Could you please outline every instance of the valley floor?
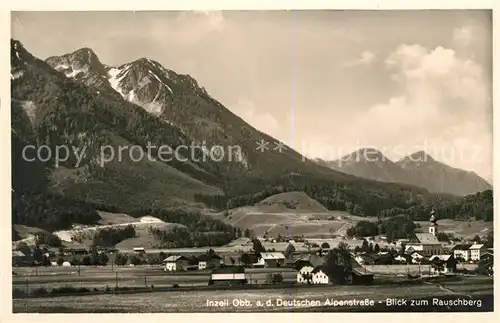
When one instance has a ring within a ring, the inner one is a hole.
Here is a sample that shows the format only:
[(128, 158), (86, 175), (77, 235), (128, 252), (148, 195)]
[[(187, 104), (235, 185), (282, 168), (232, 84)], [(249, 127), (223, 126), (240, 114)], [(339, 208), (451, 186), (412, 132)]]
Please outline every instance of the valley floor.
[[(58, 313), (94, 313), (117, 312), (125, 313), (174, 312), (244, 312), (297, 311), (381, 311), (385, 312), (402, 311), (493, 311), (493, 278), (470, 277), (459, 280), (403, 286), (385, 285), (359, 286), (316, 286), (298, 289), (279, 287), (269, 289), (186, 291), (179, 291), (114, 295), (113, 294), (101, 295), (73, 296), (20, 299), (13, 299), (13, 309), (14, 313), (31, 312)], [(388, 298), (415, 300), (428, 299), (428, 303), (418, 303), (415, 307), (389, 306)], [(460, 301), (450, 306), (432, 304), (433, 299), (440, 301), (459, 299)], [(373, 305), (352, 304), (351, 301), (373, 301)], [(339, 301), (349, 301), (341, 306)], [(221, 302), (223, 306), (212, 306)], [(469, 302), (465, 306), (462, 302)]]

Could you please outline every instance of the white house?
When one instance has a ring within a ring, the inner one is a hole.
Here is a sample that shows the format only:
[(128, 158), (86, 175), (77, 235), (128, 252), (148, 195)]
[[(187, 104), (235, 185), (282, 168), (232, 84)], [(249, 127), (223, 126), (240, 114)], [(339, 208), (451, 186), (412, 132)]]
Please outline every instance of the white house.
[(175, 255), (176, 256), (171, 256), (167, 257), (164, 261), (165, 265), (165, 271), (177, 271), (182, 270), (187, 267), (189, 266), (189, 260), (183, 256)]
[(414, 263), (418, 263), (425, 257), (417, 252), (413, 252), (411, 255), (411, 262)]
[(315, 269), (311, 266), (308, 265), (304, 266), (297, 272), (297, 282), (300, 283), (308, 283), (308, 279), (309, 275), (312, 279), (312, 271)]
[(317, 266), (319, 267), (314, 268), (312, 272), (311, 271), (312, 277), (312, 283), (315, 284), (328, 284), (330, 283), (330, 279), (328, 275), (323, 271), (323, 267), (321, 266)]
[(473, 244), (470, 248), (470, 259), (473, 261), (479, 261), (481, 257), (482, 254), (486, 252), (486, 248), (485, 248), (484, 244)]
[(402, 262), (406, 263), (407, 261), (407, 259), (401, 255), (399, 255), (395, 257), (394, 260), (398, 262)]
[(280, 267), (284, 264), (285, 260), (285, 256), (280, 252), (265, 252), (261, 253), (261, 259), (264, 263), (264, 267), (269, 268), (273, 268)]
[(470, 260), (471, 252), (470, 247), (471, 249), (472, 244), (458, 244), (460, 245), (456, 245), (453, 249), (453, 254), (455, 258), (462, 258), (466, 261), (468, 261)]
[(209, 268), (219, 268), (221, 265), (221, 260), (222, 258), (215, 254), (211, 255), (204, 254), (198, 257), (198, 269), (201, 270)]

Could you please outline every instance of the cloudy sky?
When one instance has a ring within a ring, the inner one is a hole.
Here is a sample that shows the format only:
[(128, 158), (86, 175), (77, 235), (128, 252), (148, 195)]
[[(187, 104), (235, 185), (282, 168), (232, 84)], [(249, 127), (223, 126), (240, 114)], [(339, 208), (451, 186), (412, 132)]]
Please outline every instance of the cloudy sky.
[(491, 15), (488, 11), (323, 11), (159, 12), (50, 12), (12, 13), (12, 34), (31, 52), (40, 58), (67, 53), (82, 47), (92, 47), (104, 64), (117, 65), (147, 56), (180, 73), (192, 75), (215, 98), (255, 127), (274, 136), (308, 156), (334, 159), (362, 147), (376, 147), (393, 160), (418, 150), (425, 150), (435, 158), (452, 166), (474, 171), (490, 181), (492, 177), (492, 92)]

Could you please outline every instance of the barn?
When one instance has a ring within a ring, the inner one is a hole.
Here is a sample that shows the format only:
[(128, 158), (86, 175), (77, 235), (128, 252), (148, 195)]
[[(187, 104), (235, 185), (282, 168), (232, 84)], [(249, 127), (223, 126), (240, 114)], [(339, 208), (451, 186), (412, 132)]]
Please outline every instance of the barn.
[(211, 285), (243, 285), (247, 283), (247, 281), (244, 267), (238, 266), (232, 266), (230, 267), (223, 267), (212, 270), (212, 272), (208, 284)]

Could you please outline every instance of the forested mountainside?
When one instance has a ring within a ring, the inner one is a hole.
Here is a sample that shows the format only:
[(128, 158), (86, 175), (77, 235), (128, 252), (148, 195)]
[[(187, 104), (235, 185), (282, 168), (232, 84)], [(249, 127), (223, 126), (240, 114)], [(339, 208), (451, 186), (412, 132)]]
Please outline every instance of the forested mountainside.
[[(136, 214), (161, 214), (175, 206), (177, 218), (183, 214), (178, 208), (202, 208), (206, 205), (223, 208), (254, 203), (252, 196), (264, 196), (273, 191), (302, 189), (330, 209), (347, 209), (351, 212), (368, 216), (382, 214), (395, 207), (406, 208), (425, 205), (439, 201), (456, 201), (454, 197), (430, 194), (425, 190), (410, 185), (386, 183), (363, 179), (332, 170), (304, 158), (296, 152), (288, 148), (286, 152), (268, 151), (261, 153), (256, 150), (256, 141), (262, 139), (272, 142), (276, 140), (250, 126), (209, 95), (192, 77), (175, 73), (148, 59), (142, 59), (117, 67), (104, 66), (90, 49), (82, 49), (70, 54), (51, 58), (45, 62), (31, 55), (19, 41), (11, 40), (12, 132), (13, 204), (13, 222), (52, 229), (66, 227), (72, 222), (90, 223), (96, 220), (95, 209), (113, 209)], [(241, 146), (241, 156), (232, 161), (214, 162), (203, 157), (203, 151), (197, 151), (195, 156), (186, 155), (187, 161), (154, 161), (144, 158), (138, 163), (125, 153), (121, 160), (113, 160), (102, 164), (101, 149), (107, 145), (114, 147), (136, 145), (142, 147), (167, 145), (174, 149), (182, 145), (189, 145), (193, 142), (206, 141), (209, 148), (213, 145)], [(78, 154), (71, 153), (67, 161), (55, 165), (53, 159), (46, 162), (28, 162), (20, 157), (25, 144), (48, 145), (54, 152), (57, 146), (65, 145), (81, 152), (85, 148), (84, 158), (79, 162)]]

